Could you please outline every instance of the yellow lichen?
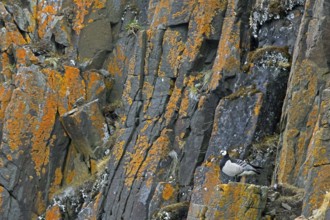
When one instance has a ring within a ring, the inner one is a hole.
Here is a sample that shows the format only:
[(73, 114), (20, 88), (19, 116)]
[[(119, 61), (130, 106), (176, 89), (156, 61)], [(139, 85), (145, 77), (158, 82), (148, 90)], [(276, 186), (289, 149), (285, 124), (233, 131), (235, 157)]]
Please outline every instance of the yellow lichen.
[(169, 183), (165, 183), (164, 186), (162, 193), (162, 198), (166, 201), (173, 197), (174, 195), (175, 190), (171, 184)]

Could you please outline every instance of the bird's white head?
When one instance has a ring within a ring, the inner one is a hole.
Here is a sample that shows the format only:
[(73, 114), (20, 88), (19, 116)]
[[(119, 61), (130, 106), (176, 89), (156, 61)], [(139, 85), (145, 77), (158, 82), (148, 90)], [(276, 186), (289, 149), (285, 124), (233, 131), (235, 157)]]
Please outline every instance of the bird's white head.
[(222, 156), (225, 156), (227, 153), (227, 151), (225, 150), (221, 150), (220, 152)]

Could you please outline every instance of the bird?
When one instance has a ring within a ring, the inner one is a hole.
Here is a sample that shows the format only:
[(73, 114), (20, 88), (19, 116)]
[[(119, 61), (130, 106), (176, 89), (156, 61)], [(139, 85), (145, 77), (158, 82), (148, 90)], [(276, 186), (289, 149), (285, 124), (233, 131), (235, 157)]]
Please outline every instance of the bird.
[(252, 175), (259, 175), (262, 168), (251, 164), (243, 160), (237, 159), (231, 159), (227, 151), (223, 149), (220, 153), (224, 156), (221, 160), (220, 163), (220, 168), (222, 172), (228, 176), (237, 178), (238, 177)]

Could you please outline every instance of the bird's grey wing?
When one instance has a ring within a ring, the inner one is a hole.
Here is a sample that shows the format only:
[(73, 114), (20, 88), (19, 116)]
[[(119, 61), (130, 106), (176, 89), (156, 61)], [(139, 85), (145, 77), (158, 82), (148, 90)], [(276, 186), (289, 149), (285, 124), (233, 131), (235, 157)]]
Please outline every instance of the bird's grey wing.
[(229, 176), (234, 177), (232, 176), (236, 176), (240, 174), (244, 171), (242, 166), (239, 165), (235, 163), (233, 163), (229, 160), (228, 160), (222, 169), (222, 172)]
[(243, 171), (255, 171), (256, 169), (248, 163), (246, 161), (238, 159), (235, 159), (233, 162), (235, 163), (241, 167), (242, 167)]

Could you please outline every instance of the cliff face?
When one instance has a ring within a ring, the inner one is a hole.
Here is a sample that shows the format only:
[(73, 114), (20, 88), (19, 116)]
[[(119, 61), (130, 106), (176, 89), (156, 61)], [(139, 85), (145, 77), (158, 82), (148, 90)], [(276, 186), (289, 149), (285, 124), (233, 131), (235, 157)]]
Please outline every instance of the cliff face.
[[(330, 42), (330, 0), (255, 1), (239, 0), (192, 0), (173, 1), (163, 0), (137, 1), (115, 0), (69, 0), (49, 1), (0, 1), (0, 137), (1, 141), (0, 166), (0, 219), (248, 219), (293, 219), (300, 215), (317, 219), (330, 219), (328, 190), (330, 190), (329, 102)], [(228, 183), (231, 179), (219, 171), (220, 149), (227, 149), (233, 157), (248, 159), (254, 164), (265, 168), (260, 176), (247, 178), (245, 183)]]

